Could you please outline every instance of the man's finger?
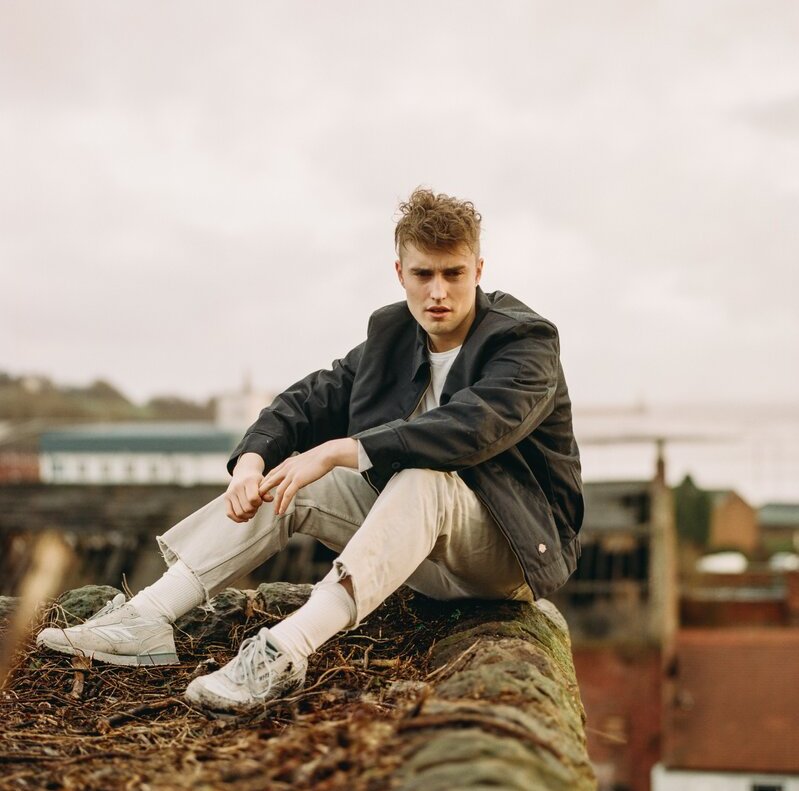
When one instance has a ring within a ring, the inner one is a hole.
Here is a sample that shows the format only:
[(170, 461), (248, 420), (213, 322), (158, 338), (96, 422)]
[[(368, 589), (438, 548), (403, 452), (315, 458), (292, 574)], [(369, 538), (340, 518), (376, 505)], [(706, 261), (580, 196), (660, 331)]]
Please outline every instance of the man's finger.
[(243, 520), (237, 516), (234, 509), (230, 499), (226, 499), (226, 514), (230, 520), (239, 523)]
[(232, 507), (229, 494), (225, 494), (225, 508), (227, 517), (235, 521), (235, 514)]
[(236, 493), (235, 491), (237, 508), (234, 509), (241, 521), (246, 521), (253, 516), (255, 512), (250, 506), (242, 492), (238, 491)]
[(274, 493), (275, 500), (274, 501), (274, 510), (276, 514), (280, 515), (284, 512), (282, 507), (284, 494), (290, 483), (290, 480), (287, 476), (277, 487)]
[(262, 502), (258, 485), (252, 480), (244, 482), (244, 497), (252, 508), (258, 508)]
[(284, 514), (291, 503), (299, 487), (298, 488), (293, 481), (286, 489), (283, 495), (279, 513)]
[(279, 470), (279, 468), (276, 468), (270, 472), (268, 476), (264, 477), (260, 483), (258, 489), (260, 494), (262, 495), (273, 488), (283, 480), (285, 476), (283, 471)]

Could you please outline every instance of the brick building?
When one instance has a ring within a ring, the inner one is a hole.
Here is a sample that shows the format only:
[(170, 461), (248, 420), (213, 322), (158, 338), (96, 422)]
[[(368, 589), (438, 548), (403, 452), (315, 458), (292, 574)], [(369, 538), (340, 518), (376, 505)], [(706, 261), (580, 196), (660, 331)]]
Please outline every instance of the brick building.
[(663, 736), (662, 760), (653, 772), (653, 791), (799, 791), (799, 628), (754, 628), (680, 630), (664, 681)]
[(756, 551), (761, 544), (757, 510), (733, 490), (723, 490), (710, 492), (711, 507), (708, 545), (710, 549), (736, 549), (748, 555)]

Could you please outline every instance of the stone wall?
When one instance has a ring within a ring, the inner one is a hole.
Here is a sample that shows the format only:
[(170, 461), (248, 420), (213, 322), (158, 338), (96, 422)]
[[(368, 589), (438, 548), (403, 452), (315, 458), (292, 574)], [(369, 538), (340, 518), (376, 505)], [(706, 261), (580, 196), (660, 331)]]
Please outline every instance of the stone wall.
[[(560, 612), (549, 602), (432, 601), (402, 588), (352, 632), (344, 633), (313, 656), (307, 686), (311, 690), (287, 702), (284, 711), (272, 709), (260, 721), (221, 725), (183, 707), (179, 698), (190, 676), (227, 659), (243, 637), (275, 622), (306, 601), (310, 585), (263, 584), (255, 591), (226, 590), (207, 607), (194, 609), (176, 623), (181, 667), (141, 671), (103, 666), (72, 671), (85, 675), (89, 699), (71, 703), (69, 657), (30, 650), (13, 678), (4, 721), (17, 724), (9, 732), (5, 758), (7, 765), (41, 787), (58, 778), (94, 789), (92, 777), (103, 777), (104, 791), (123, 787), (107, 779), (137, 776), (143, 784), (156, 781), (172, 787), (280, 788), (305, 789), (401, 789), (405, 791), (445, 791), (492, 788), (496, 791), (594, 791), (597, 783), (586, 751), (585, 716), (577, 685), (568, 630)], [(62, 595), (49, 616), (69, 623), (85, 619), (116, 593), (115, 589), (91, 586)], [(65, 722), (74, 730), (79, 721), (98, 757), (84, 754), (76, 764), (74, 740), (61, 744), (57, 735)], [(31, 764), (38, 739), (50, 745), (46, 761)], [(148, 743), (143, 749), (139, 733), (151, 717)], [(125, 765), (110, 774), (109, 755), (117, 756)], [(13, 760), (16, 738), (21, 740), (19, 767)], [(119, 698), (124, 683), (130, 685), (130, 700)], [(40, 711), (44, 698), (48, 701), (47, 718)], [(119, 711), (136, 713), (129, 723)]]

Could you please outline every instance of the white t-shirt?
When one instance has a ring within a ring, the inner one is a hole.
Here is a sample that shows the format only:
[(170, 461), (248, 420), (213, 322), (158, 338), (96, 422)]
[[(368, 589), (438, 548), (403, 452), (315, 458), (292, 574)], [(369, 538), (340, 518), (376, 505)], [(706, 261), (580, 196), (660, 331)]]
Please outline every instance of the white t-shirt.
[(431, 409), (439, 406), (441, 392), (450, 369), (461, 348), (460, 346), (451, 350), (439, 353), (428, 350), (428, 358), (430, 363), (431, 381), (420, 402), (409, 419), (416, 417)]
[[(461, 349), (461, 345), (444, 352), (433, 352), (428, 348), (428, 357), (430, 364), (431, 380), (422, 398), (414, 411), (408, 419), (412, 419), (431, 409), (439, 406), (440, 398), (448, 373), (454, 361)], [(359, 472), (364, 472), (373, 466), (360, 442), (358, 444)]]

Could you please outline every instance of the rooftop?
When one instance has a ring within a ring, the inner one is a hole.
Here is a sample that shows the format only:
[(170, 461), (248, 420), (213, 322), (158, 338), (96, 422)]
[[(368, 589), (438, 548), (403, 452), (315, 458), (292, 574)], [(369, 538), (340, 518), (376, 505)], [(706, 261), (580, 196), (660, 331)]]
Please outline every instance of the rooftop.
[(45, 453), (229, 453), (235, 446), (240, 437), (238, 433), (222, 429), (211, 423), (164, 422), (95, 424), (44, 432), (41, 437), (40, 450)]
[(770, 629), (753, 627), (733, 629), (692, 629), (678, 633), (670, 691), (664, 711), (664, 764), (671, 768), (760, 772), (769, 771), (799, 773), (799, 754), (796, 750), (796, 736), (799, 728), (799, 628)]
[(758, 514), (760, 525), (765, 528), (774, 527), (794, 527), (799, 529), (799, 503), (768, 503), (759, 509)]

